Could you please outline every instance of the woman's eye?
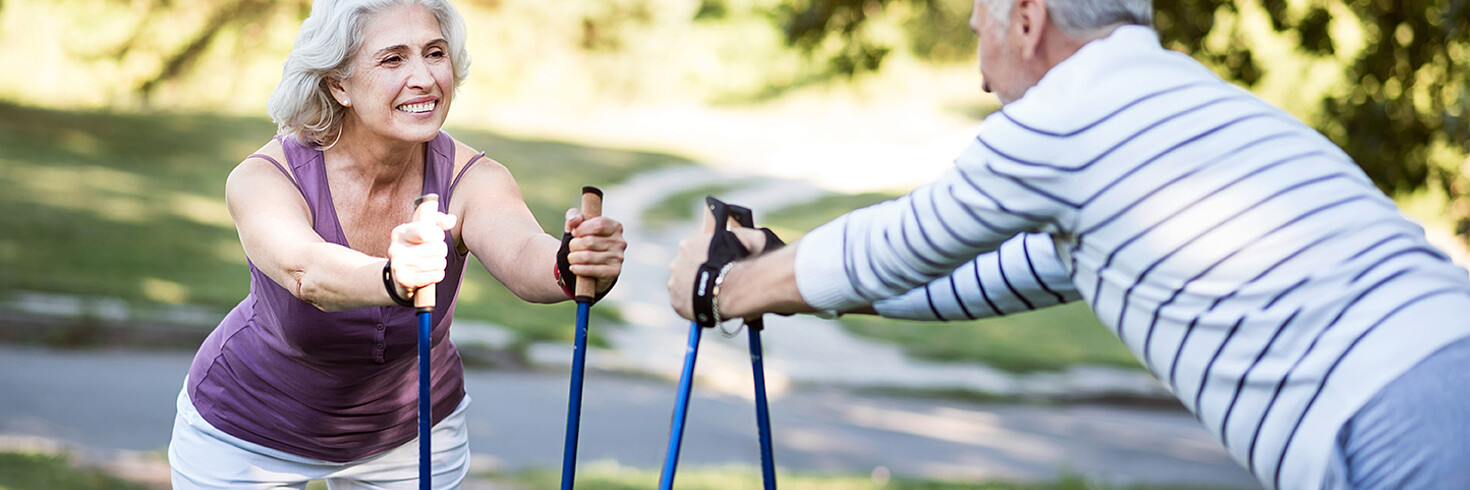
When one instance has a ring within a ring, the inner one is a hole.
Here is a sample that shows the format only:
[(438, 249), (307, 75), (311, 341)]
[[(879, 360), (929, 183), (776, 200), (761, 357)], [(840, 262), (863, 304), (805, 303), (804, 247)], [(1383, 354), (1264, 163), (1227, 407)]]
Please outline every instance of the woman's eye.
[(384, 58), (381, 63), (384, 64), (392, 64), (401, 61), (401, 57), (396, 55), (392, 55)]
[(447, 53), (439, 50), (435, 50), (428, 53), (428, 58), (438, 59), (447, 57)]

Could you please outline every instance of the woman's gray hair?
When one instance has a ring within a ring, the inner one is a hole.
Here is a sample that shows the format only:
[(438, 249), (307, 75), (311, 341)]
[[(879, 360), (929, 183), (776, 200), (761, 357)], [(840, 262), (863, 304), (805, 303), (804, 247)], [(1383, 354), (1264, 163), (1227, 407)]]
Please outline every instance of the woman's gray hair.
[[(1152, 0), (1045, 0), (1050, 20), (1064, 33), (1070, 36), (1085, 39), (1091, 39), (1100, 35), (1102, 29), (1119, 24), (1152, 27), (1153, 21), (1153, 11)], [(978, 0), (986, 7), (996, 26), (1002, 30), (1008, 27), (1009, 16), (1016, 0)]]
[(470, 60), (465, 47), (466, 29), (461, 16), (446, 0), (316, 0), (308, 17), (302, 24), (293, 48), (283, 65), (282, 77), (267, 105), (268, 113), (278, 125), (278, 134), (295, 134), (300, 144), (319, 147), (334, 145), (347, 109), (332, 97), (328, 84), (329, 79), (343, 80), (352, 76), (352, 57), (361, 48), (368, 19), (394, 5), (421, 5), (429, 9), (437, 19), (449, 50), (456, 90), (467, 76)]

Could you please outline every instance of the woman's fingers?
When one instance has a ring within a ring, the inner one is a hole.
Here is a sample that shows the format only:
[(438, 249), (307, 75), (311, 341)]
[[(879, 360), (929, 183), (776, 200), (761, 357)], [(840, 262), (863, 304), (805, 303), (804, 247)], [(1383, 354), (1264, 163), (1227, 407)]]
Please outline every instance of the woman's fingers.
[(571, 271), (579, 277), (593, 277), (601, 279), (613, 279), (619, 275), (624, 258), (624, 245), (613, 243), (600, 243), (591, 249), (584, 247), (579, 250), (574, 238), (571, 252), (567, 256)]
[(572, 272), (577, 276), (609, 280), (616, 278), (620, 274), (627, 244), (622, 235), (622, 225), (615, 220), (604, 217), (584, 219), (578, 210), (572, 209), (567, 212), (567, 225), (574, 238), (568, 243), (569, 253), (567, 257)]
[(436, 213), (436, 223), (442, 231), (446, 231), (451, 230), (457, 223), (457, 216), (452, 214)]
[(453, 228), (457, 220), (457, 216), (439, 213), (429, 222), (412, 222), (399, 225), (392, 232), (388, 255), (392, 263), (392, 273), (395, 280), (408, 289), (415, 289), (439, 282), (444, 278), (447, 265), (448, 247), (444, 239), (444, 232)]
[(413, 222), (401, 224), (394, 228), (391, 234), (391, 240), (394, 245), (400, 244), (411, 245), (426, 244), (436, 242), (444, 243), (444, 231), (452, 229), (458, 218), (453, 215), (441, 214), (435, 218), (434, 223), (418, 222)]
[(596, 217), (583, 219), (579, 211), (572, 209), (567, 214), (566, 229), (576, 237), (592, 236), (613, 237), (621, 238), (623, 228), (621, 223), (616, 220), (605, 217)]
[[(602, 260), (584, 255), (582, 261), (575, 258), (578, 252), (609, 252), (614, 254), (620, 262), (622, 255), (627, 246), (627, 242), (622, 235), (622, 226), (617, 221), (602, 217), (584, 220), (572, 231), (573, 237), (569, 244), (569, 249), (572, 254), (568, 260), (574, 264), (597, 262)], [(597, 255), (594, 257), (607, 257), (604, 255)]]
[(580, 209), (575, 208), (571, 208), (566, 211), (563, 231), (566, 233), (571, 233), (579, 227), (584, 220)]

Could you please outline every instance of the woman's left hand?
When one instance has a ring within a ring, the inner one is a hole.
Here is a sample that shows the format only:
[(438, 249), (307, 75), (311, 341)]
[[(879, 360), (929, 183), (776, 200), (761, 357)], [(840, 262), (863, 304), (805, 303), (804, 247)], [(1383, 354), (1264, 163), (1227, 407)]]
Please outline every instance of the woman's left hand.
[(585, 218), (579, 209), (573, 208), (567, 211), (564, 231), (572, 235), (567, 258), (572, 272), (579, 277), (597, 279), (600, 292), (612, 287), (612, 280), (617, 278), (620, 274), (627, 243), (623, 237), (623, 227), (620, 222), (604, 216)]

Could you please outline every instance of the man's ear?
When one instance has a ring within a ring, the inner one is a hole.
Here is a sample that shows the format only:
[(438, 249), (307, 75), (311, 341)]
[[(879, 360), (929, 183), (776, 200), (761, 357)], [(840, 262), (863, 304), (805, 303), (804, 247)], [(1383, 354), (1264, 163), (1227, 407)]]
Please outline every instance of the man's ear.
[(325, 80), (331, 95), (338, 103), (345, 107), (351, 107), (351, 101), (349, 96), (343, 87), (340, 79), (329, 77)]
[(1020, 0), (1013, 6), (1011, 23), (1019, 36), (1019, 48), (1023, 59), (1031, 59), (1039, 56), (1041, 43), (1045, 30), (1050, 29), (1048, 12), (1044, 0)]

